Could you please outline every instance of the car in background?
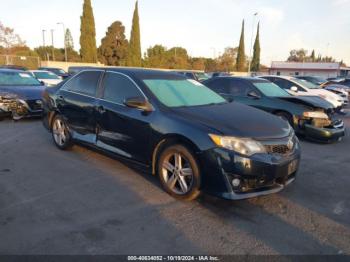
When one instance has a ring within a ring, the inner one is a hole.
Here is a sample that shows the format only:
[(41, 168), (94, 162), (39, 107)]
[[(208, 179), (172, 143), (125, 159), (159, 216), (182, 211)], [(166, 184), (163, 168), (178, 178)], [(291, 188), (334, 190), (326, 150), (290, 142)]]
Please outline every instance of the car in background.
[(350, 78), (338, 78), (336, 79), (328, 79), (328, 82), (331, 83), (343, 85), (350, 87)]
[(173, 70), (172, 72), (173, 72), (184, 75), (189, 79), (192, 79), (201, 82), (206, 80), (210, 78), (205, 72), (199, 71), (186, 70), (184, 71)]
[(348, 105), (349, 100), (348, 99), (348, 91), (346, 86), (342, 86), (333, 84), (328, 84), (327, 86), (328, 81), (325, 79), (320, 77), (310, 76), (295, 76), (296, 78), (304, 80), (316, 85), (320, 86), (322, 88), (338, 95), (343, 98), (344, 105)]
[(91, 68), (90, 66), (72, 66), (68, 68), (68, 73), (71, 77), (72, 76), (84, 70), (87, 70)]
[(206, 74), (211, 78), (219, 77), (224, 76), (231, 76), (231, 74), (227, 72), (210, 72)]
[(23, 66), (13, 65), (2, 65), (1, 64), (0, 69), (11, 69), (25, 71), (29, 70), (27, 68)]
[(29, 72), (37, 79), (44, 84), (49, 87), (55, 86), (61, 82), (62, 82), (62, 78), (53, 73), (49, 71), (39, 70), (31, 70), (27, 72)]
[(295, 78), (305, 80), (319, 86), (327, 82), (328, 81), (324, 78), (316, 76), (294, 76)]
[(49, 71), (57, 75), (63, 79), (63, 80), (69, 77), (70, 76), (67, 72), (60, 68), (48, 67), (41, 67), (37, 69), (40, 70)]
[(36, 117), (42, 115), (42, 94), (45, 88), (45, 86), (28, 72), (24, 71), (8, 69), (0, 69), (0, 118), (11, 117), (15, 120), (18, 120), (25, 117)]
[(285, 76), (278, 76), (272, 75), (270, 76), (259, 76), (259, 77), (270, 81), (274, 83), (285, 90), (292, 95), (297, 96), (318, 96), (326, 100), (332, 104), (336, 110), (336, 111), (341, 112), (344, 102), (344, 101), (341, 97), (329, 91), (325, 90), (318, 86), (304, 80), (298, 79), (293, 77)]
[(312, 97), (293, 96), (283, 89), (267, 80), (258, 78), (246, 77), (221, 77), (207, 80), (203, 84), (207, 86), (214, 91), (221, 95), (229, 101), (239, 102), (265, 111), (280, 117), (289, 122), (297, 134), (303, 135), (311, 139), (319, 141), (330, 142), (336, 141), (342, 138), (345, 134), (344, 124), (342, 120), (331, 119), (332, 105), (324, 100)]
[(300, 160), (300, 146), (293, 130), (288, 123), (273, 115), (239, 103), (229, 103), (222, 97), (200, 83), (179, 74), (164, 71), (128, 68), (91, 68), (77, 74), (58, 86), (46, 89), (44, 96), (44, 124), (52, 134), (53, 141), (59, 149), (67, 149), (75, 142), (81, 142), (130, 161), (158, 176), (165, 191), (177, 199), (190, 200), (196, 198), (202, 191), (228, 199), (244, 199), (278, 192), (295, 180)]

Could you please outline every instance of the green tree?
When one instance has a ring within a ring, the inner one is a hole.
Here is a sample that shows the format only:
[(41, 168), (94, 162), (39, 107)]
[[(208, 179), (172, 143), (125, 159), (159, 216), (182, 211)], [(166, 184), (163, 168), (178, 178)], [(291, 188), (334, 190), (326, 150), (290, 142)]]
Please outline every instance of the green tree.
[(190, 66), (188, 53), (186, 49), (181, 47), (173, 47), (167, 51), (167, 58), (168, 56), (167, 63), (167, 67), (170, 69), (190, 69)]
[(260, 43), (260, 23), (258, 23), (257, 33), (253, 49), (253, 56), (251, 64), (251, 71), (256, 72), (258, 72), (260, 69), (260, 50), (261, 52)]
[(140, 67), (142, 64), (141, 49), (140, 28), (139, 22), (138, 5), (138, 1), (136, 1), (135, 6), (134, 15), (133, 13), (132, 27), (130, 37), (128, 53), (127, 65), (129, 66)]
[(317, 61), (316, 60), (315, 52), (313, 49), (310, 57), (310, 60), (313, 62)]
[(307, 55), (308, 51), (306, 49), (300, 48), (302, 49), (295, 49), (290, 51), (290, 54), (287, 60), (289, 62), (306, 62), (307, 60)]
[(242, 23), (242, 28), (239, 45), (238, 50), (237, 58), (236, 63), (236, 69), (238, 72), (242, 72), (245, 71), (246, 67), (246, 60), (245, 51), (244, 34), (244, 19)]
[(161, 45), (155, 45), (155, 46), (148, 48), (145, 55), (145, 62), (144, 66), (146, 67), (153, 68), (167, 68), (168, 66), (167, 61), (168, 63), (168, 57), (167, 48)]
[(105, 37), (101, 41), (101, 45), (98, 50), (99, 60), (103, 63), (107, 65), (121, 66), (125, 66), (127, 57), (128, 47), (128, 41), (125, 36), (125, 28), (120, 21), (116, 21), (109, 26)]
[(80, 54), (83, 62), (88, 62), (93, 63), (97, 62), (97, 56), (96, 39), (95, 24), (92, 6), (91, 5), (91, 0), (84, 0), (83, 9), (83, 13), (81, 17), (81, 26), (80, 47), (81, 45)]
[(74, 49), (74, 44), (72, 35), (70, 29), (66, 29), (65, 36), (65, 45), (67, 49)]
[(234, 71), (238, 54), (238, 47), (234, 48), (230, 47), (226, 47), (224, 52), (217, 60), (217, 71), (228, 72)]

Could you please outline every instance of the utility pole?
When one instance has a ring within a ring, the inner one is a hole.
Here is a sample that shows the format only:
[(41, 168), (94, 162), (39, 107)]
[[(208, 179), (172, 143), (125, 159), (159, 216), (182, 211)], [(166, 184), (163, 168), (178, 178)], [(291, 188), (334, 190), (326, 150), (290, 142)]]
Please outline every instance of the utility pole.
[(251, 39), (250, 48), (250, 52), (249, 56), (250, 56), (248, 68), (248, 74), (250, 74), (251, 70), (251, 65), (253, 56), (252, 52), (253, 46), (253, 42), (255, 23), (255, 19), (258, 14), (259, 13), (254, 13), (253, 17), (252, 30)]
[(46, 30), (44, 29), (42, 30), (43, 38), (43, 45), (44, 51), (46, 55), (47, 59), (48, 62), (49, 60), (49, 54), (47, 52), (46, 47), (45, 36)]
[(51, 29), (51, 33), (52, 47), (52, 60), (55, 61), (54, 46), (54, 29)]
[(65, 62), (69, 61), (68, 60), (67, 53), (66, 38), (65, 40), (66, 31), (65, 26), (63, 22), (60, 22), (56, 24), (61, 25), (62, 25), (63, 31), (64, 48), (65, 52)]

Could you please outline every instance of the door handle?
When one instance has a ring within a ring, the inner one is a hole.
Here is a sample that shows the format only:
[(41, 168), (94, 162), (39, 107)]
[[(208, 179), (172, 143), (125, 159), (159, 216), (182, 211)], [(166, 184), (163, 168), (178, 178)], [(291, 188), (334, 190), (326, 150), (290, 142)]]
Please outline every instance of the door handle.
[(105, 108), (102, 106), (97, 106), (96, 109), (100, 114), (102, 114), (106, 112)]

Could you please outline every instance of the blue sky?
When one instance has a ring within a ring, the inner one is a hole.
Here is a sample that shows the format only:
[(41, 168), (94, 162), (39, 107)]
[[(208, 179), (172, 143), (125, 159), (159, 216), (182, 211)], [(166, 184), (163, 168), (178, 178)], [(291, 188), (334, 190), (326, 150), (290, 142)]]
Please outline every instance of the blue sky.
[[(261, 29), (262, 63), (269, 65), (272, 60), (286, 60), (289, 50), (302, 47), (310, 50), (315, 49), (316, 53), (328, 54), (338, 59), (342, 59), (350, 65), (350, 0), (259, 0), (139, 0), (142, 47), (143, 51), (155, 44), (162, 44), (168, 47), (177, 46), (182, 46), (186, 48), (191, 56), (203, 56), (212, 57), (221, 53), (225, 47), (238, 45), (242, 19), (246, 20), (246, 53), (249, 53), (254, 13), (259, 12), (256, 22), (261, 21)], [(11, 0), (2, 5), (0, 11), (0, 21), (7, 26), (13, 27), (31, 47), (42, 45), (42, 29), (55, 29), (55, 47), (63, 46), (62, 28), (55, 23), (63, 21), (73, 34), (75, 46), (79, 47), (80, 16), (82, 11), (82, 0)], [(96, 25), (98, 46), (107, 28), (113, 21), (120, 20), (125, 25), (127, 38), (130, 33), (132, 16), (135, 0), (92, 0)], [(51, 43), (51, 37), (47, 32), (46, 41)]]

